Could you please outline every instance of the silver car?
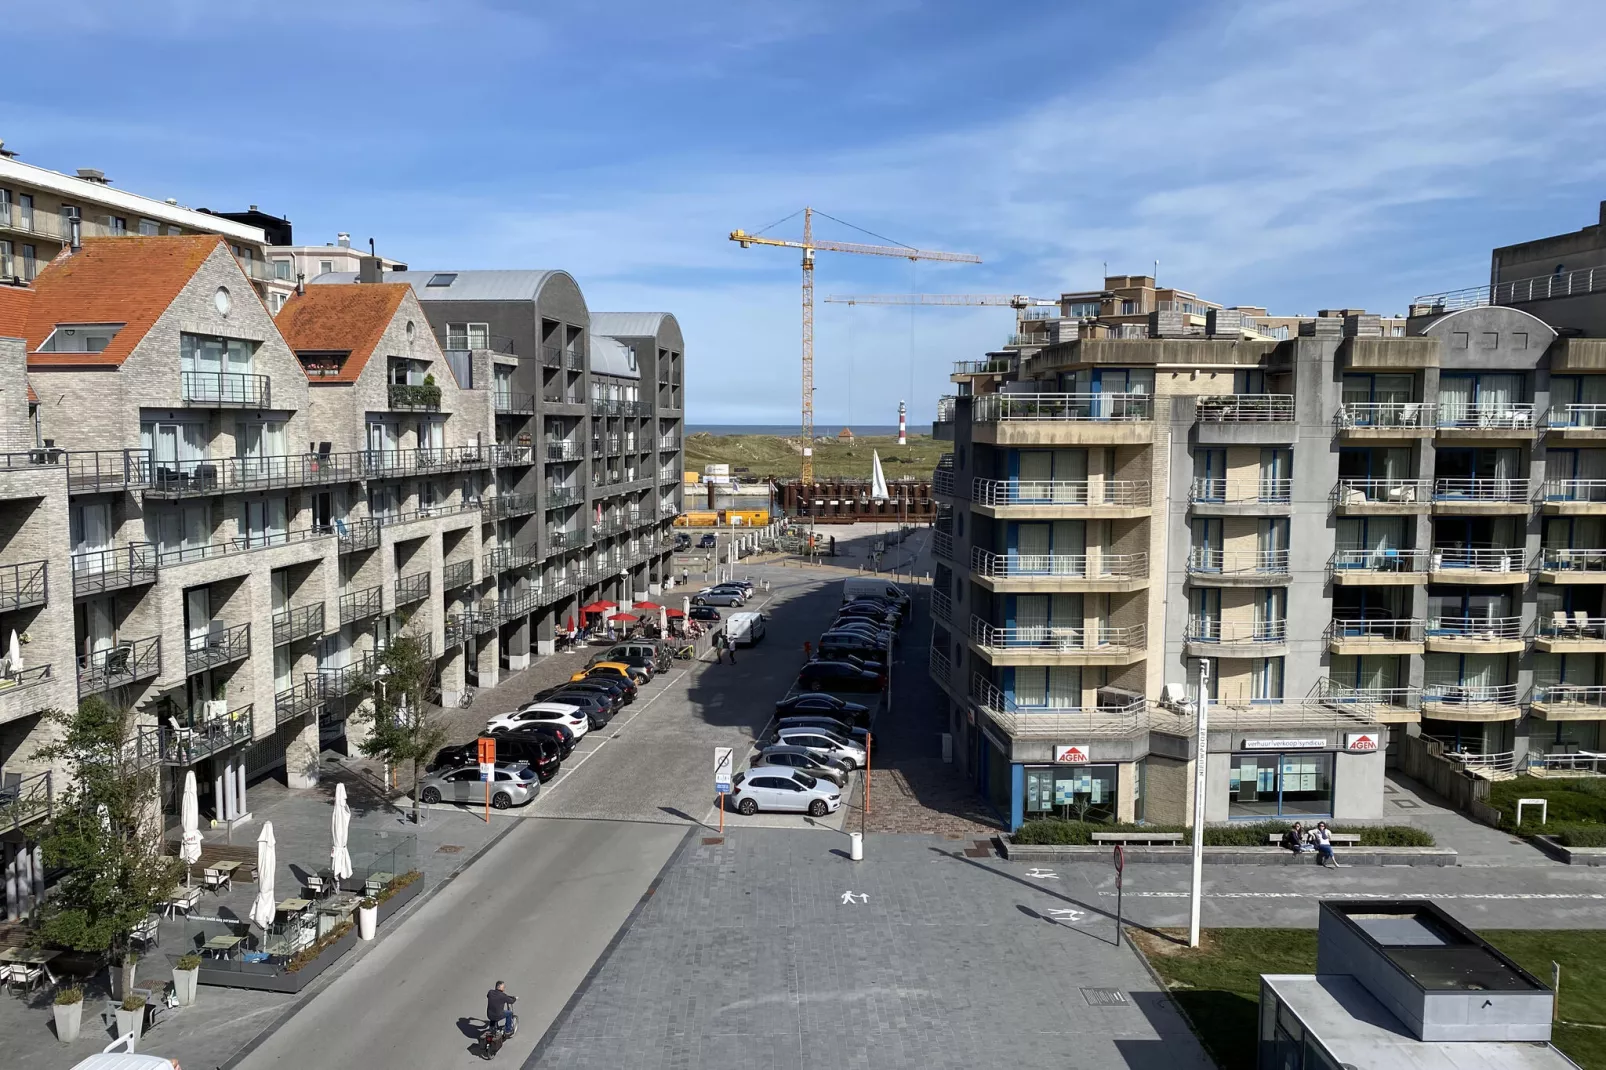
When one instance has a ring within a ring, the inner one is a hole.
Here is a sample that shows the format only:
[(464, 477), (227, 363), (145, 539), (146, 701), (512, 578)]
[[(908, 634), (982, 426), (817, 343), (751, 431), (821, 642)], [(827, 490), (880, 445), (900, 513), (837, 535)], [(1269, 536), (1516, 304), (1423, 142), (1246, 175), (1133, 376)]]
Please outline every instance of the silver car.
[[(478, 765), (472, 764), (452, 769), (444, 769), (425, 776), (418, 784), (418, 796), (421, 803), (432, 804), (442, 802), (475, 803), (484, 804), (488, 784), (481, 780)], [(536, 773), (526, 763), (496, 763), (495, 779), (489, 786), (491, 790), (490, 806), (499, 809), (525, 805), (536, 798), (540, 789)]]
[(815, 817), (822, 817), (839, 809), (841, 802), (841, 790), (836, 785), (795, 769), (784, 771), (774, 770), (749, 770), (736, 774), (732, 782), (732, 802), (739, 813), (750, 816), (760, 810), (791, 811), (805, 811)]
[(785, 745), (777, 745), (762, 749), (751, 762), (754, 773), (769, 766), (788, 773), (792, 769), (799, 769), (813, 776), (830, 781), (839, 787), (845, 787), (848, 779), (848, 772), (837, 763), (805, 748)]
[(863, 746), (822, 729), (809, 727), (783, 727), (777, 729), (775, 736), (768, 744), (803, 748), (815, 754), (837, 763), (848, 769), (864, 768), (866, 761), (865, 751)]
[(744, 605), (746, 600), (743, 594), (738, 590), (709, 590), (694, 596), (691, 600), (692, 606), (715, 606), (738, 607)]

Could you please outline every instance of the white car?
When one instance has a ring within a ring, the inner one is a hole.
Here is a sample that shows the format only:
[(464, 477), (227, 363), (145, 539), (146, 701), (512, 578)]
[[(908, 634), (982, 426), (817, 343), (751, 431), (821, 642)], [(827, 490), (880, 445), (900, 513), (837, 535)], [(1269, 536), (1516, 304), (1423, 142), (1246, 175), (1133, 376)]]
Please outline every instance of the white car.
[(488, 733), (503, 729), (516, 729), (535, 722), (558, 723), (569, 729), (577, 743), (588, 731), (588, 719), (585, 711), (574, 706), (553, 702), (540, 702), (526, 705), (518, 710), (500, 715), (490, 720), (486, 729)]
[(784, 770), (761, 767), (736, 774), (732, 782), (732, 802), (739, 813), (750, 816), (760, 810), (791, 811), (805, 811), (815, 817), (822, 817), (839, 809), (841, 802), (841, 789), (829, 781), (812, 776), (798, 769)]
[(834, 761), (849, 770), (865, 768), (866, 760), (864, 747), (856, 742), (844, 739), (824, 729), (819, 728), (786, 726), (777, 729), (771, 745), (803, 748), (830, 761)]

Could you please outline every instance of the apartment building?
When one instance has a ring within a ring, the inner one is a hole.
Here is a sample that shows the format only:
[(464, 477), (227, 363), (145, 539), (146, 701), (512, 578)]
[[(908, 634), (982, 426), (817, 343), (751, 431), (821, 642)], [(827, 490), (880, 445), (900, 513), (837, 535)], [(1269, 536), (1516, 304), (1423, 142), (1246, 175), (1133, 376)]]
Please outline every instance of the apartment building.
[(1579, 705), (1590, 692), (1606, 640), (1599, 588), (1582, 584), (1592, 524), (1577, 473), (1590, 451), (1555, 442), (1546, 420), (1571, 341), (1516, 308), (1416, 309), (1403, 336), (1384, 332), (1382, 318), (1353, 311), (1300, 320), (1295, 336), (1278, 339), (1234, 310), (1207, 309), (1202, 327), (1183, 313), (1155, 308), (1141, 338), (1066, 316), (1045, 322), (1044, 339), (956, 366), (957, 395), (943, 400), (936, 430), (955, 442), (934, 483), (948, 515), (939, 517), (931, 673), (946, 690), (959, 761), (1011, 824), (1050, 813), (1180, 824), (1191, 819), (1196, 722), (1202, 691), (1209, 704), (1206, 816), (1212, 821), (1291, 818), (1380, 819), (1387, 752), (1425, 736), (1470, 764), (1505, 768), (1597, 741), (1599, 712)]
[[(271, 243), (264, 253), (271, 275), (265, 299), (271, 312), (276, 315), (299, 286), (320, 276), (337, 273), (355, 275), (363, 258), (370, 255), (366, 250), (353, 246), (349, 232), (339, 232), (334, 241), (323, 245), (298, 245), (293, 242), (293, 232), (288, 220), (268, 218), (254, 220), (263, 227)], [(379, 261), (385, 272), (407, 271), (406, 263), (380, 256)], [(238, 217), (250, 222), (256, 210), (253, 205), (251, 213), (242, 213)]]

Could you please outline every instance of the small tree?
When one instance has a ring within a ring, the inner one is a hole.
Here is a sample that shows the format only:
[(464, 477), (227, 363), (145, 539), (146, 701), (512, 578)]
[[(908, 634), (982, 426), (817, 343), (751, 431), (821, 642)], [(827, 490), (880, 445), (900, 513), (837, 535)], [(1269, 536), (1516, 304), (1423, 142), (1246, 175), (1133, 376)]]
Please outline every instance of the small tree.
[(419, 638), (403, 635), (393, 639), (377, 660), (374, 672), (362, 682), (361, 691), (370, 701), (369, 705), (355, 713), (354, 718), (371, 722), (372, 731), (360, 748), (370, 758), (381, 758), (395, 766), (411, 764), (414, 784), (412, 813), (414, 823), (418, 823), (419, 807), (417, 787), (424, 765), (446, 742), (447, 729), (425, 705), (424, 696), (434, 677), (433, 659)]
[(71, 714), (55, 711), (47, 715), (64, 729), (60, 741), (38, 749), (37, 756), (64, 766), (71, 777), (40, 843), (45, 863), (63, 872), (52, 896), (41, 907), (37, 938), (44, 942), (108, 954), (124, 971), (124, 991), (131, 985), (130, 935), (167, 897), (183, 871), (177, 857), (163, 855), (163, 832), (158, 803), (159, 765), (139, 755), (132, 713), (92, 695)]

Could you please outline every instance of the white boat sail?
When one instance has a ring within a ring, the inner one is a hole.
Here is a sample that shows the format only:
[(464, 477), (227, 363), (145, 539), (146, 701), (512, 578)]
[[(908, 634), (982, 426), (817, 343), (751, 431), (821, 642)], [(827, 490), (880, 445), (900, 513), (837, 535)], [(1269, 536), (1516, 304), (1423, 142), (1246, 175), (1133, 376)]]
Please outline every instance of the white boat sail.
[(880, 501), (887, 500), (890, 496), (881, 463), (879, 459), (878, 451), (872, 451), (872, 483), (871, 494), (872, 500)]

